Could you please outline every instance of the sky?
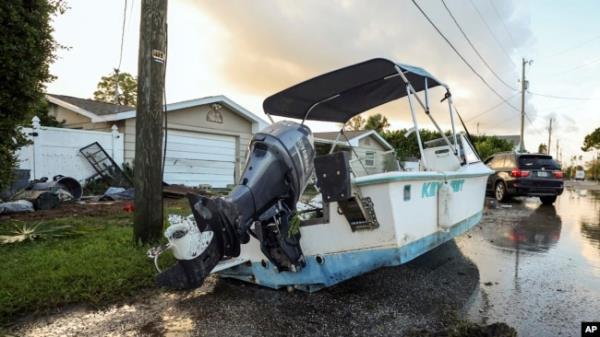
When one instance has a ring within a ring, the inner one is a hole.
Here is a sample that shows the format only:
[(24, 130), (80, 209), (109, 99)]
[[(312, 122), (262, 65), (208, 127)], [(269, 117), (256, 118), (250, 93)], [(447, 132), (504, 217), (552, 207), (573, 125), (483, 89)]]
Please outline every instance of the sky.
[[(235, 0), (208, 1), (171, 0), (168, 11), (168, 58), (166, 88), (167, 102), (224, 94), (262, 117), (262, 101), (268, 96), (297, 83), (326, 72), (375, 57), (384, 57), (422, 67), (450, 86), (454, 101), (472, 133), (505, 135), (519, 133), (520, 124), (519, 112), (505, 104), (464, 64), (410, 1), (306, 0), (302, 1), (268, 0), (247, 1)], [(443, 0), (484, 60), (503, 81), (498, 80), (478, 57), (454, 23), (441, 0), (418, 0), (419, 4), (456, 48), (497, 93), (518, 110), (522, 101), (519, 93), (522, 58), (534, 61), (525, 67), (530, 90), (526, 98), (525, 144), (528, 151), (537, 151), (539, 143), (547, 143), (549, 118), (553, 118), (552, 154), (556, 155), (556, 139), (560, 144), (563, 160), (567, 161), (573, 155), (593, 156), (580, 150), (585, 135), (600, 126), (600, 80), (600, 21), (596, 17), (600, 10), (600, 2), (592, 0), (556, 1), (530, 0)], [(47, 86), (50, 93), (90, 98), (100, 77), (111, 72), (118, 65), (124, 12), (126, 5), (124, 44), (121, 71), (136, 75), (141, 0), (69, 0), (67, 13), (54, 18), (55, 40), (69, 48), (60, 50), (51, 71), (58, 78)], [(412, 127), (406, 99), (389, 103), (364, 114), (385, 113), (393, 128)], [(443, 90), (431, 90), (432, 114), (444, 128), (449, 128), (447, 105), (438, 103), (443, 96)], [(339, 129), (339, 125), (328, 123), (310, 123), (314, 131), (330, 131)], [(584, 98), (590, 100), (568, 100), (541, 96), (535, 94)], [(419, 112), (419, 126), (433, 128), (424, 115)]]

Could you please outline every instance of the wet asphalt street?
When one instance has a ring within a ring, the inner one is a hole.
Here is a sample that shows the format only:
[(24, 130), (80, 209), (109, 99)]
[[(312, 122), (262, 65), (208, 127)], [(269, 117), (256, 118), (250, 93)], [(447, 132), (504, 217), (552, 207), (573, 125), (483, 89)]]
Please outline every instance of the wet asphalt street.
[(490, 209), (480, 225), (469, 232), (469, 236), (461, 236), (455, 240), (462, 253), (477, 265), (480, 275), (480, 287), (466, 309), (469, 319), (479, 322), (503, 321), (517, 329), (519, 336), (580, 336), (580, 321), (600, 321), (600, 191), (574, 190), (565, 192), (553, 206), (542, 206), (535, 197), (514, 201), (506, 205), (511, 208)]
[(210, 278), (202, 288), (192, 292), (169, 293), (152, 290), (129, 301), (97, 311), (83, 306), (68, 308), (59, 313), (45, 317), (25, 319), (14, 326), (11, 332), (17, 335), (36, 336), (291, 336), (311, 335), (328, 336), (402, 335), (414, 329), (439, 330), (454, 323), (457, 318), (484, 323), (505, 322), (516, 328), (520, 336), (578, 336), (581, 320), (600, 320), (600, 192), (582, 192), (566, 191), (552, 207), (541, 206), (535, 198), (514, 201), (504, 207), (486, 210), (482, 223), (464, 235), (400, 267), (382, 269), (313, 294), (271, 290), (235, 281)]

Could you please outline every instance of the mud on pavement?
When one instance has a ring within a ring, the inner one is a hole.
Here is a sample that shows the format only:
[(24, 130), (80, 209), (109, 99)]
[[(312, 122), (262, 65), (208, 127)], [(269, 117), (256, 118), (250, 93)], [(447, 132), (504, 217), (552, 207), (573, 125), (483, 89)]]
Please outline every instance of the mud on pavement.
[(453, 323), (465, 304), (479, 287), (479, 276), (477, 268), (461, 254), (455, 243), (451, 241), (405, 265), (398, 267), (381, 269), (313, 294), (267, 289), (237, 281), (221, 279), (210, 277), (202, 288), (188, 292), (152, 291), (137, 297), (128, 302), (98, 310), (78, 306), (59, 313), (36, 319), (25, 319), (15, 325), (9, 333), (21, 336), (101, 336), (270, 336), (311, 335), (328, 336), (401, 335), (410, 331), (425, 329), (432, 331), (442, 330)]

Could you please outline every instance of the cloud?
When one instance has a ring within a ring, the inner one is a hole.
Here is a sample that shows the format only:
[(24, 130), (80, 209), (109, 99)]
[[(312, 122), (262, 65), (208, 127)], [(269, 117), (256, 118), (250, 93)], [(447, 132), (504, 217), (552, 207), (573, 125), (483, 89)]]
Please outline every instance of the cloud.
[[(466, 67), (409, 1), (320, 1), (316, 0), (298, 1), (273, 0), (269, 1), (203, 1), (194, 3), (204, 14), (209, 16), (227, 33), (220, 46), (223, 54), (219, 73), (228, 83), (232, 83), (240, 90), (251, 94), (267, 96), (294, 84), (325, 72), (374, 57), (385, 57), (426, 68), (437, 77), (448, 83), (455, 94), (455, 100), (465, 117), (473, 116), (500, 101)], [(506, 81), (517, 86), (518, 70), (494, 42), (470, 3), (448, 0), (447, 4), (489, 63), (496, 68), (505, 70), (502, 74)], [(466, 43), (443, 8), (441, 1), (420, 1), (421, 6), (442, 29), (475, 68), (505, 97), (513, 93), (501, 85), (483, 65)], [(507, 52), (512, 53), (518, 46), (526, 44), (532, 39), (527, 15), (517, 9), (514, 2), (506, 1), (497, 4), (497, 10), (502, 15), (515, 43)], [(494, 125), (494, 130), (512, 132), (516, 130), (515, 123), (498, 124), (517, 113), (504, 105), (480, 121)], [(487, 2), (477, 4), (496, 35), (509, 39), (503, 25)], [(406, 120), (408, 116), (402, 103), (400, 120)], [(535, 118), (534, 106), (528, 106), (530, 117)], [(398, 110), (398, 106), (384, 107), (382, 111)], [(518, 99), (513, 99), (513, 105), (519, 107)]]

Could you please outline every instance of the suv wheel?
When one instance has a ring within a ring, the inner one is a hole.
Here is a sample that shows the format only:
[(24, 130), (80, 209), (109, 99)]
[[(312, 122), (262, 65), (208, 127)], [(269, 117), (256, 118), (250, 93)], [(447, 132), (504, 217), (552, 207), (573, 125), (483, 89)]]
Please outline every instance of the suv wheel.
[(496, 182), (495, 191), (495, 197), (497, 201), (502, 202), (506, 201), (508, 198), (508, 197), (505, 184), (501, 181), (500, 180), (497, 184)]
[(543, 196), (545, 197), (540, 197), (541, 202), (545, 205), (550, 205), (552, 204), (556, 201), (557, 197), (558, 196)]

